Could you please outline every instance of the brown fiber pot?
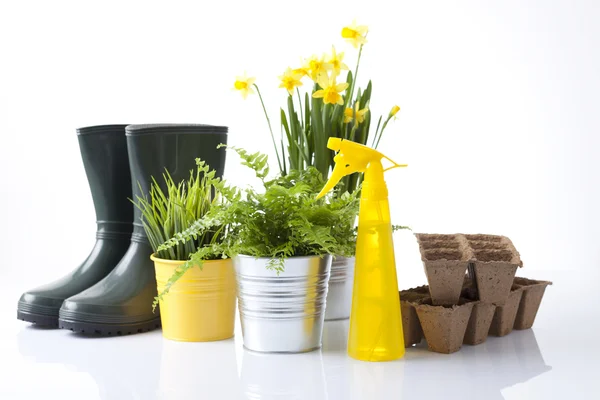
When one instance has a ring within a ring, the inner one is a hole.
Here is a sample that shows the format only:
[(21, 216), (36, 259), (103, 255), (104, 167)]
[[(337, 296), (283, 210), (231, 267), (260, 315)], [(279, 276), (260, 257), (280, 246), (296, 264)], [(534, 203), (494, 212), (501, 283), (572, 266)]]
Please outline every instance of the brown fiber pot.
[(406, 348), (421, 342), (423, 335), (422, 329), (415, 308), (415, 304), (429, 297), (429, 290), (428, 286), (421, 286), (416, 288), (400, 291), (400, 297), (404, 342)]
[(416, 234), (423, 263), (428, 282), (433, 305), (450, 305), (457, 304), (459, 299), (468, 265), (472, 255), (462, 235), (426, 234)]
[(470, 319), (468, 324), (463, 342), (464, 344), (477, 345), (486, 341), (495, 312), (496, 308), (496, 305), (478, 301), (474, 304)]
[(475, 303), (465, 299), (460, 299), (459, 305), (450, 306), (435, 306), (428, 304), (419, 304), (415, 305), (419, 320), (430, 350), (436, 352), (448, 354), (456, 352), (461, 348), (472, 310)]
[(531, 279), (517, 277), (514, 282), (522, 288), (523, 292), (516, 318), (514, 326), (514, 329), (521, 330), (528, 329), (532, 327), (542, 300), (545, 290), (548, 285), (552, 285), (552, 282), (546, 281), (531, 280)]
[(495, 304), (481, 302), (477, 300), (478, 296), (472, 280), (467, 278), (465, 281), (463, 290), (461, 296), (475, 302), (473, 309), (467, 328), (463, 344), (477, 345), (486, 341), (496, 308)]
[(476, 235), (464, 235), (472, 254), (472, 263), (469, 267), (469, 276), (476, 282), (479, 298), (482, 302), (487, 303), (501, 304), (507, 301), (517, 268), (523, 265), (520, 255), (512, 243), (509, 238), (503, 236), (487, 235), (478, 234)]
[(497, 307), (492, 322), (490, 329), (489, 334), (495, 336), (504, 336), (512, 332), (522, 296), (523, 292), (522, 288), (518, 285), (513, 285), (513, 286), (506, 302), (502, 305)]

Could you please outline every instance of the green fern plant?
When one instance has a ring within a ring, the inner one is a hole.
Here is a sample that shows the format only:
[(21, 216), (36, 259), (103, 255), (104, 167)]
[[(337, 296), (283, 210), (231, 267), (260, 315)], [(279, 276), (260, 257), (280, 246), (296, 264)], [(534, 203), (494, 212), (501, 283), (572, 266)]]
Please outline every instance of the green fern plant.
[(167, 284), (167, 289), (158, 296), (164, 295), (172, 285), (190, 268), (203, 262), (209, 254), (233, 257), (239, 254), (271, 258), (267, 267), (281, 273), (286, 258), (296, 256), (323, 255), (350, 256), (354, 254), (356, 236), (354, 225), (359, 206), (358, 191), (329, 194), (323, 199), (315, 199), (324, 184), (322, 174), (313, 166), (301, 171), (293, 170), (286, 175), (269, 180), (268, 157), (260, 153), (249, 153), (241, 148), (229, 147), (241, 157), (242, 164), (252, 169), (262, 184), (260, 192), (252, 187), (244, 188), (231, 187), (219, 179), (211, 179), (210, 183), (223, 201), (213, 203), (204, 215), (158, 247), (157, 251), (166, 252), (195, 240), (205, 234), (221, 228), (219, 240), (212, 242), (191, 255), (189, 260), (178, 268)]

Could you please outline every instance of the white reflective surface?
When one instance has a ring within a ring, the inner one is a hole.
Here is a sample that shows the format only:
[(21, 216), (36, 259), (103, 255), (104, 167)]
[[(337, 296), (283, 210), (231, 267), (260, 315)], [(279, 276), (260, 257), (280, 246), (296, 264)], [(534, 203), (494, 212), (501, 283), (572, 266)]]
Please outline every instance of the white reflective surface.
[[(95, 338), (80, 337), (65, 331), (36, 328), (15, 319), (16, 293), (1, 305), (0, 350), (3, 368), (0, 383), (0, 399), (141, 399), (436, 399), (535, 399), (564, 398), (575, 395), (579, 398), (600, 398), (600, 391), (597, 385), (597, 358), (600, 354), (598, 335), (598, 310), (591, 305), (599, 303), (600, 294), (584, 290), (594, 282), (581, 282), (563, 272), (540, 275), (555, 282), (547, 291), (534, 328), (526, 331), (516, 331), (503, 338), (489, 338), (486, 343), (474, 347), (466, 346), (458, 353), (447, 355), (428, 352), (424, 344), (407, 350), (404, 360), (385, 363), (359, 362), (348, 357), (345, 350), (348, 321), (334, 321), (325, 323), (323, 350), (299, 355), (268, 355), (249, 352), (243, 348), (239, 323), (233, 340), (209, 343), (179, 343), (163, 339), (159, 331), (125, 337)], [(580, 306), (584, 298), (589, 307)]]

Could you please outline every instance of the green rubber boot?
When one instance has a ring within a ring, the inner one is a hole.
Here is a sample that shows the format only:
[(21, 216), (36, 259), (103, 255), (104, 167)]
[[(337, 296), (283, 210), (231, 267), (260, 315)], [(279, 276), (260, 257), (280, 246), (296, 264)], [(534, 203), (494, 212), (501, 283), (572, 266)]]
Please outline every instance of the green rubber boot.
[(78, 267), (66, 276), (50, 284), (25, 292), (20, 298), (17, 308), (17, 317), (22, 320), (46, 326), (58, 328), (59, 310), (64, 300), (81, 292), (96, 284), (111, 272), (127, 250), (133, 228), (133, 211), (128, 199), (131, 195), (131, 182), (125, 132), (126, 125), (107, 125), (79, 128), (77, 132), (80, 149), (95, 208), (97, 223), (96, 243), (87, 259)]
[[(131, 204), (134, 214), (134, 228), (129, 249), (113, 271), (101, 281), (85, 291), (65, 300), (59, 313), (59, 326), (80, 333), (106, 335), (118, 335), (139, 333), (160, 327), (160, 312), (152, 313), (152, 302), (157, 293), (154, 267), (150, 257), (152, 251), (140, 220), (141, 212)], [(138, 181), (145, 195), (149, 192), (151, 177), (155, 177), (160, 184), (164, 184), (162, 176), (166, 167), (175, 182), (189, 179), (190, 171), (196, 168), (195, 158), (202, 158), (221, 177), (224, 171), (225, 157), (225, 149), (216, 150), (219, 143), (227, 143), (227, 128), (207, 125), (129, 125), (126, 131), (134, 198), (141, 195)]]

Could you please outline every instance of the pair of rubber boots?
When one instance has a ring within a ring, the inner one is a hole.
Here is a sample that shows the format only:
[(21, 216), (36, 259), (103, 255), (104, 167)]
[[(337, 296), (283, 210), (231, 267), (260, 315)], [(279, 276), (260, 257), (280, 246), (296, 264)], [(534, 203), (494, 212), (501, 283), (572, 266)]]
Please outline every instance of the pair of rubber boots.
[(227, 128), (207, 125), (106, 125), (81, 128), (77, 130), (80, 149), (95, 208), (97, 221), (96, 243), (87, 259), (76, 269), (61, 279), (23, 294), (18, 303), (17, 318), (40, 325), (69, 329), (79, 333), (107, 335), (134, 334), (161, 327), (159, 311), (153, 314), (151, 305), (157, 293), (154, 267), (150, 257), (152, 251), (141, 222), (141, 213), (130, 200), (149, 193), (152, 176), (160, 185), (164, 185), (163, 174), (167, 169), (176, 182), (188, 179), (191, 171), (195, 169), (195, 158), (201, 158), (221, 177), (224, 170), (225, 150), (216, 147), (227, 140)]

